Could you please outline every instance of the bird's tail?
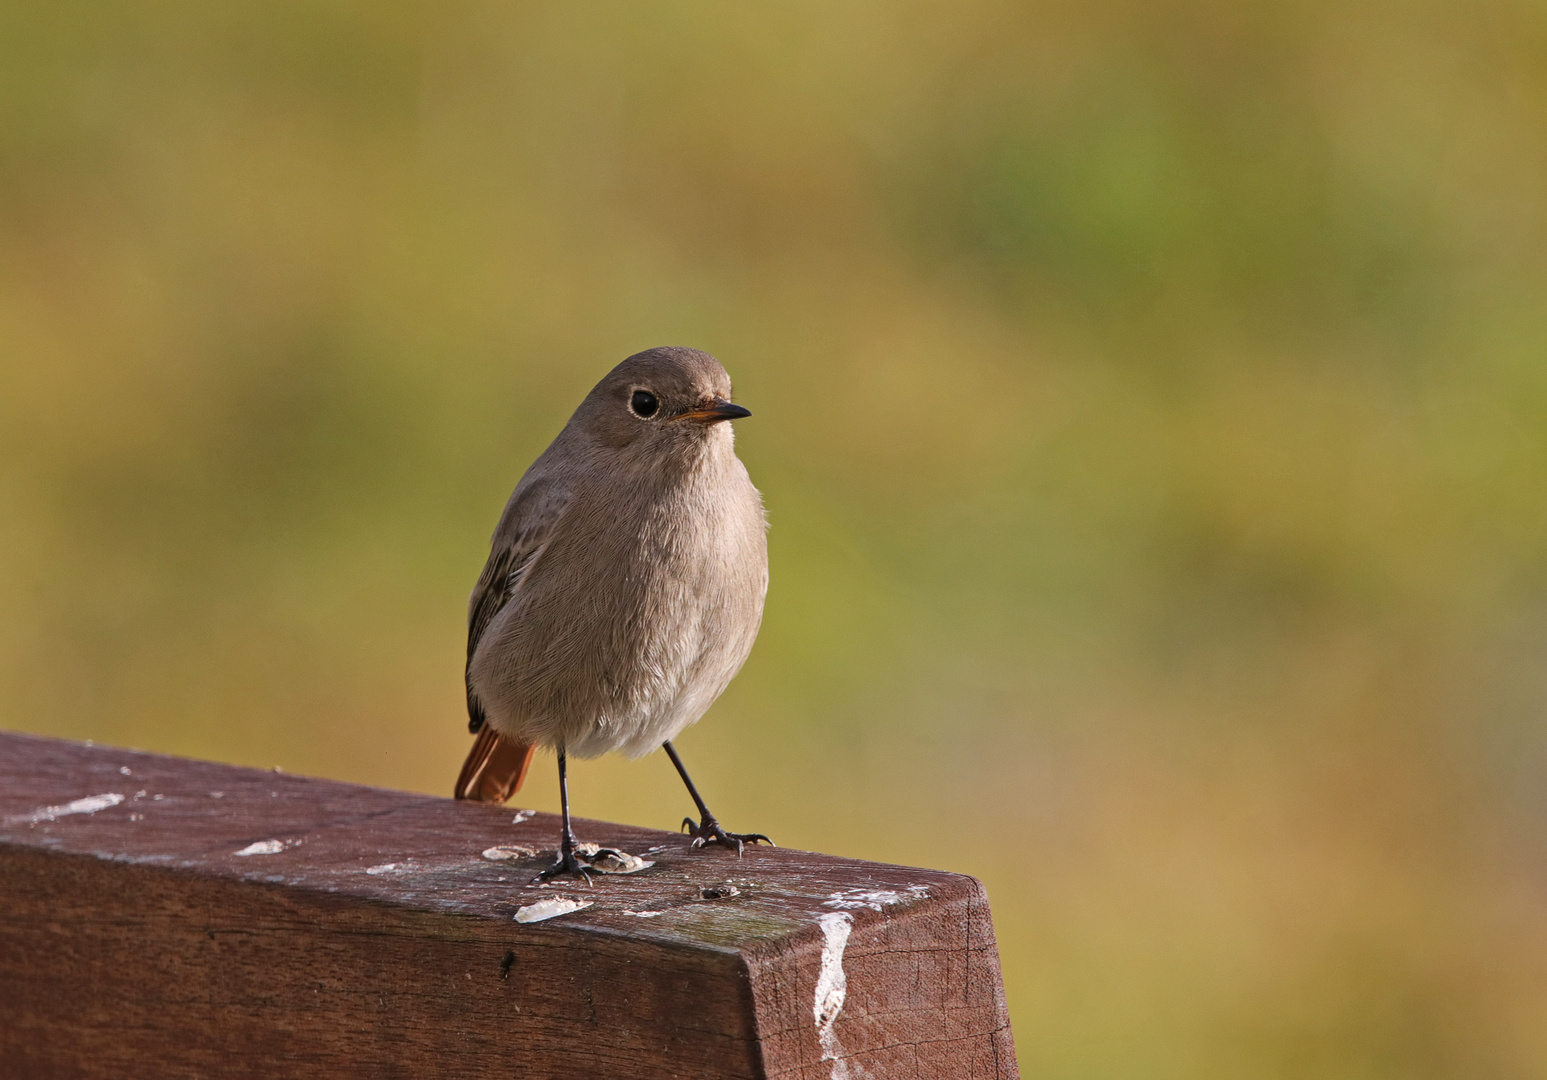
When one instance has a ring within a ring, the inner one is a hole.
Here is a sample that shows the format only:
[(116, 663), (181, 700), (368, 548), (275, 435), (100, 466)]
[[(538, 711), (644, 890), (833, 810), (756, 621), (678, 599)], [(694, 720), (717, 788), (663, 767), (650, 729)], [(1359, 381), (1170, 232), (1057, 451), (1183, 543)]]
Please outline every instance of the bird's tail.
[(536, 750), (535, 746), (514, 741), (501, 736), (487, 722), (479, 733), (460, 772), (455, 789), (455, 798), (502, 803), (519, 791)]

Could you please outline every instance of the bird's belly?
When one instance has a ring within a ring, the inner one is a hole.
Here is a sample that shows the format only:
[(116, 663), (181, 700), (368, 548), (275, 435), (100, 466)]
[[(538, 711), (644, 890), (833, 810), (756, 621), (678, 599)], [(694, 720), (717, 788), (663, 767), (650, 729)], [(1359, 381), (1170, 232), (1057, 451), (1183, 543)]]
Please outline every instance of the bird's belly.
[(762, 589), (748, 590), (701, 572), (693, 575), (661, 573), (644, 582), (625, 574), (594, 577), (589, 584), (609, 601), (599, 604), (590, 590), (567, 602), (546, 589), (519, 596), (485, 650), (481, 648), (473, 666), (474, 686), (495, 729), (523, 741), (554, 747), (581, 758), (617, 751), (634, 756), (649, 752), (699, 718), (729, 682), (748, 654), (761, 616)]

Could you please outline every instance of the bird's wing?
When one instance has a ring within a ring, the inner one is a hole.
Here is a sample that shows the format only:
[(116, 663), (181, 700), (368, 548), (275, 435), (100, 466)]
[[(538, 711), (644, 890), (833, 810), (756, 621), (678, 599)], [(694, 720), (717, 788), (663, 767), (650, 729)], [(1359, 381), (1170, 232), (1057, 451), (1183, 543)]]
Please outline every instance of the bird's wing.
[(485, 713), (472, 684), (471, 663), (488, 626), (513, 598), (523, 579), (544, 548), (568, 502), (568, 493), (556, 485), (542, 484), (517, 489), (495, 533), (492, 550), (470, 600), (465, 682), (470, 731), (478, 735), (457, 783), (456, 797), (502, 802), (517, 791), (536, 748), (512, 741), (485, 727)]
[(518, 488), (506, 509), (494, 536), (491, 552), (470, 599), (466, 667), (470, 730), (476, 733), (483, 725), (483, 711), (471, 686), (471, 663), (486, 630), (515, 594), (524, 577), (546, 545), (569, 501), (568, 492), (556, 484), (535, 484)]
[(530, 559), (530, 553), (519, 552), (512, 546), (496, 545), (481, 574), (470, 602), (465, 678), (470, 731), (477, 734), (484, 724), (484, 712), (472, 686), (471, 665), (476, 650), (488, 626), (507, 603)]

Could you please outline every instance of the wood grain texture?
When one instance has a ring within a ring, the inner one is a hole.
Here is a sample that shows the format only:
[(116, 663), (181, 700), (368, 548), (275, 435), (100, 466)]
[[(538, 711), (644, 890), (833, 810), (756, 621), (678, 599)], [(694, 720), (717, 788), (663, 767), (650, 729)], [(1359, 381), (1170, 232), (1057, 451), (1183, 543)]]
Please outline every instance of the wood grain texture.
[[(969, 877), (782, 849), (692, 850), (679, 834), (580, 820), (579, 837), (641, 854), (656, 865), (635, 875), (599, 877), (594, 885), (529, 883), (552, 856), (557, 819), (502, 808), (21, 735), (0, 734), (0, 1074), (9, 1077), (534, 1077), (1005, 1078), (1018, 1077), (988, 905), (981, 884)], [(590, 901), (592, 906), (537, 924), (513, 921), (517, 909), (556, 895)], [(540, 854), (493, 862), (481, 853), (496, 845), (535, 848)]]

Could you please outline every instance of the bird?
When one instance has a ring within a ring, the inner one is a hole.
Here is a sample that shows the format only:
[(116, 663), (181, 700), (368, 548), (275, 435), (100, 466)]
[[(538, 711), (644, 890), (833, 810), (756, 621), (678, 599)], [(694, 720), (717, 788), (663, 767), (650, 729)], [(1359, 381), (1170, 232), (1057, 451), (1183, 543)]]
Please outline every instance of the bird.
[(455, 785), (456, 798), (502, 803), (520, 788), (537, 748), (556, 750), (561, 808), (559, 858), (537, 880), (569, 875), (587, 879), (596, 857), (583, 858), (571, 827), (566, 760), (619, 752), (633, 759), (663, 747), (700, 814), (682, 821), (695, 849), (712, 843), (737, 850), (771, 840), (761, 833), (729, 833), (707, 808), (671, 741), (703, 715), (745, 663), (759, 629), (768, 585), (767, 520), (761, 496), (735, 452), (732, 422), (752, 414), (732, 401), (731, 377), (713, 355), (688, 347), (657, 347), (629, 356), (606, 374), (585, 397), (556, 438), (521, 476), (495, 529), (488, 558), (469, 600), (465, 680), (469, 729), (476, 737)]

